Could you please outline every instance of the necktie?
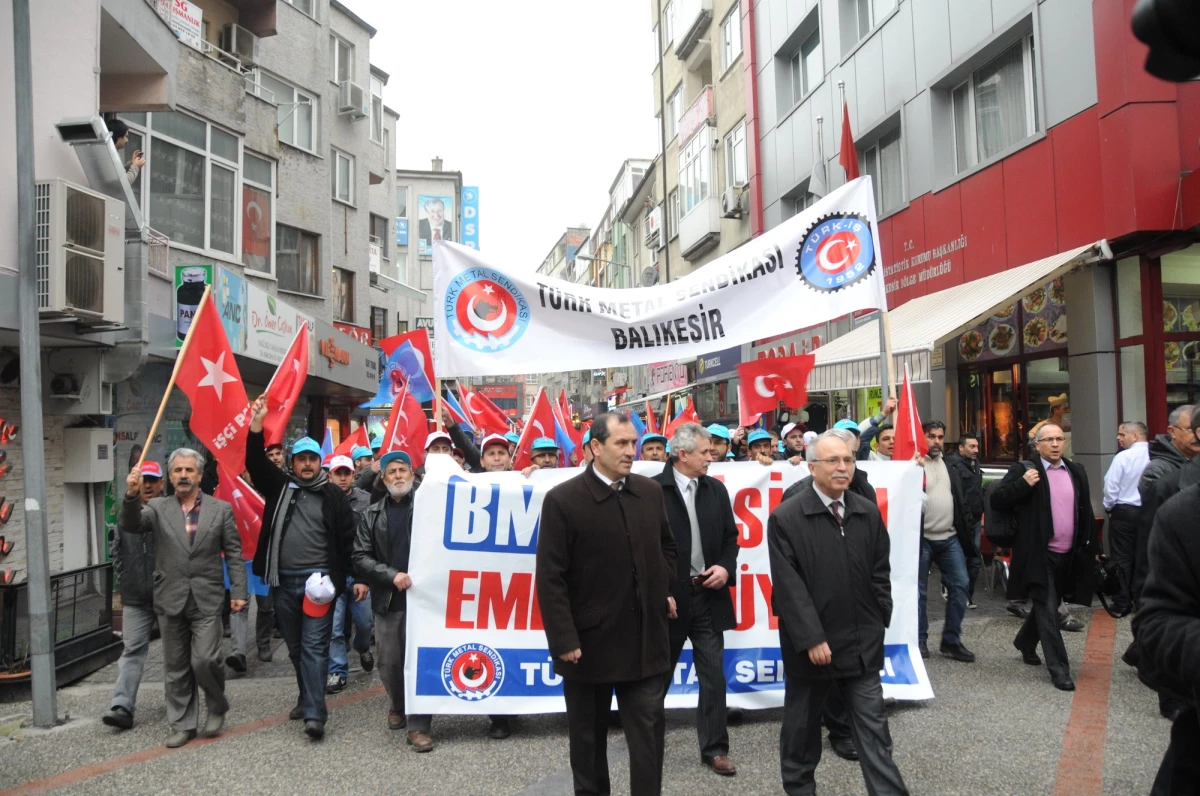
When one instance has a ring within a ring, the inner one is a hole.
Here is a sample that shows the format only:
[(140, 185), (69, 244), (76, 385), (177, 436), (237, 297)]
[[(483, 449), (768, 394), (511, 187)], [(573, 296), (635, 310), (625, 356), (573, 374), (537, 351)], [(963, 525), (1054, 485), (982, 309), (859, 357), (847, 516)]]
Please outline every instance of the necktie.
[(694, 577), (706, 569), (695, 502), (696, 498), (697, 481), (693, 479), (688, 482), (685, 494), (685, 507), (689, 517), (691, 547), (690, 560), (691, 573)]
[(836, 501), (830, 504), (830, 509), (839, 527), (843, 527), (843, 519), (841, 513), (839, 502)]
[(623, 486), (623, 481), (615, 481), (610, 484), (613, 491), (618, 493), (622, 490)]
[(441, 240), (440, 229), (433, 229), (433, 239), (435, 242)]

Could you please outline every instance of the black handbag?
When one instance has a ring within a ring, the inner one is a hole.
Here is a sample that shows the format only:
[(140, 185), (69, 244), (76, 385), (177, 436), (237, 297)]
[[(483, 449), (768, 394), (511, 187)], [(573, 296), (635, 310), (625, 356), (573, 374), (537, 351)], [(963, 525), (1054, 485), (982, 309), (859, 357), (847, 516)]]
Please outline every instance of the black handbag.
[(1115, 619), (1119, 619), (1128, 615), (1133, 608), (1129, 605), (1122, 611), (1118, 611), (1109, 606), (1109, 598), (1117, 598), (1128, 594), (1128, 586), (1124, 572), (1117, 565), (1106, 556), (1101, 555), (1095, 565), (1095, 592), (1107, 613)]

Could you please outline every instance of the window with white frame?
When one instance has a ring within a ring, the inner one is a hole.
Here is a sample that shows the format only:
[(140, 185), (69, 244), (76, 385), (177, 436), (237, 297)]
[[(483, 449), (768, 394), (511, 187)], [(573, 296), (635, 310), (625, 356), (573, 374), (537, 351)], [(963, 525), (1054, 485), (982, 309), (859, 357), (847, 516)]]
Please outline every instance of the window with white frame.
[(275, 166), (274, 162), (244, 151), (243, 160), (242, 222), (242, 263), (249, 270), (265, 274), (272, 274), (272, 262), (274, 221), (273, 214), (274, 204)]
[(679, 156), (679, 186), (681, 205), (681, 217), (685, 216), (711, 194), (711, 128), (705, 125), (684, 145)]
[(354, 310), (355, 306), (354, 283), (355, 275), (351, 270), (335, 267), (332, 270), (332, 294), (334, 301), (334, 317), (337, 321), (354, 324), (355, 320)]
[(173, 244), (236, 257), (239, 251), (240, 215), (237, 194), (241, 176), (242, 139), (201, 119), (182, 112), (158, 112), (142, 115), (122, 115), (130, 126), (133, 145), (143, 150), (148, 162), (133, 189), (144, 192), (142, 206), (152, 228), (168, 236)]
[(855, 46), (870, 33), (896, 8), (897, 0), (840, 0), (840, 10), (842, 18), (843, 53)]
[(246, 90), (263, 100), (277, 105), (277, 129), (279, 142), (315, 153), (317, 141), (317, 100), (315, 96), (258, 69), (246, 76)]
[(281, 224), (276, 224), (276, 271), (279, 289), (318, 296), (321, 294), (319, 276), (319, 236), (297, 228)]
[(823, 74), (823, 68), (820, 35), (819, 28), (805, 39), (800, 48), (790, 59), (791, 92), (793, 104), (799, 104), (803, 98), (819, 84)]
[(661, 25), (662, 35), (662, 49), (665, 54), (673, 41), (675, 20), (673, 2), (669, 0), (662, 7), (661, 11), (662, 15), (662, 21)]
[(314, 0), (286, 0), (284, 1), (311, 17), (314, 17)]
[(335, 35), (331, 34), (329, 38), (329, 61), (330, 79), (334, 82), (340, 84), (346, 81), (354, 81), (354, 59), (353, 46)]
[(371, 213), (370, 218), (372, 242), (380, 244), (381, 252), (381, 257), (385, 260), (389, 260), (389, 249), (388, 218)]
[(730, 187), (741, 187), (747, 185), (747, 153), (745, 135), (745, 122), (743, 121), (726, 135), (724, 148), (725, 154), (726, 178), (726, 185)]
[(383, 88), (383, 81), (373, 76), (370, 82), (371, 94), (370, 117), (370, 139), (378, 143), (382, 143), (384, 138)]
[(1033, 36), (1028, 33), (1018, 42), (976, 71), (952, 90), (952, 99), (957, 165), (957, 171), (961, 172), (989, 159), (1036, 133), (1038, 126)]
[(681, 215), (680, 193), (678, 189), (670, 191), (668, 202), (668, 238), (673, 238), (678, 235), (679, 220)]
[(355, 161), (353, 157), (336, 149), (331, 149), (331, 185), (332, 197), (336, 200), (350, 205), (354, 205)]
[(678, 123), (683, 112), (682, 103), (682, 83), (672, 93), (668, 98), (667, 103), (667, 116), (666, 139), (668, 143), (676, 137), (678, 129)]
[(892, 212), (904, 204), (901, 130), (898, 128), (879, 139), (876, 143), (860, 152), (861, 173), (871, 175), (874, 187), (877, 212), (881, 214)]
[(736, 3), (721, 23), (722, 47), (722, 62), (721, 67), (723, 72), (729, 68), (742, 52), (742, 45), (740, 7), (740, 3)]

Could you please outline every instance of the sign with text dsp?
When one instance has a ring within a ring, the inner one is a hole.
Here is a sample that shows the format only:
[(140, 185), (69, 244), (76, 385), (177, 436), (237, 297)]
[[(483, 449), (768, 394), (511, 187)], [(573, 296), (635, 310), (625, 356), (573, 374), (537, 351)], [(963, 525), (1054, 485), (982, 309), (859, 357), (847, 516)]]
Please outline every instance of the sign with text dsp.
[[(413, 528), (405, 667), (406, 703), (414, 713), (460, 713), (505, 714), (563, 712), (561, 678), (553, 672), (534, 584), (535, 557), (542, 501), (550, 488), (581, 473), (579, 468), (538, 471), (527, 479), (518, 473), (464, 474), (447, 455), (432, 455), (427, 458), (425, 479), (417, 492)], [(771, 609), (771, 575), (766, 542), (767, 518), (788, 487), (808, 474), (807, 467), (778, 462), (769, 468), (753, 463), (713, 464), (708, 471), (728, 487), (739, 534), (738, 570), (732, 587), (737, 627), (725, 634), (725, 667), (729, 705), (748, 709), (782, 706), (784, 679), (776, 618)], [(928, 699), (934, 696), (917, 647), (917, 577), (920, 539), (921, 471), (911, 463), (863, 462), (889, 529), (893, 615), (885, 637), (885, 662), (881, 675), (885, 696), (901, 699)], [(688, 646), (674, 672), (665, 704), (672, 708), (696, 707), (699, 685)], [(661, 472), (662, 464), (638, 462), (634, 471), (645, 476)]]
[(461, 213), (463, 227), (461, 241), (464, 246), (474, 250), (479, 250), (479, 229), (478, 225), (479, 193), (478, 187), (470, 186), (464, 186), (462, 190)]

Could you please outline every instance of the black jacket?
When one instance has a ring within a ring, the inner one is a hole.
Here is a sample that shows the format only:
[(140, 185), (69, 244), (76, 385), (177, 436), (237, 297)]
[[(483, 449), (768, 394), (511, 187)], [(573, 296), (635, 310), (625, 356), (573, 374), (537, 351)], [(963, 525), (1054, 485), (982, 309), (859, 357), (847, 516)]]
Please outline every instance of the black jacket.
[(1169, 434), (1161, 434), (1149, 443), (1150, 462), (1143, 472), (1139, 484), (1139, 492), (1141, 499), (1135, 548), (1135, 569), (1131, 584), (1131, 592), (1136, 602), (1139, 598), (1148, 572), (1148, 542), (1157, 511), (1169, 499), (1181, 490), (1184, 469), (1189, 470), (1187, 482), (1192, 483), (1197, 479), (1192, 467), (1185, 467), (1189, 461), (1175, 446)]
[(118, 527), (114, 533), (114, 539), (112, 547), (112, 558), (116, 575), (116, 583), (124, 605), (153, 607), (154, 574), (156, 567), (156, 554), (153, 534), (121, 532)]
[[(369, 585), (373, 612), (379, 614), (387, 613), (395, 587), (393, 581), (398, 571), (391, 564), (391, 548), (387, 522), (386, 501), (380, 500), (369, 506), (363, 514), (357, 527), (352, 553), (355, 580)], [(414, 486), (407, 502), (407, 533), (411, 542), (415, 495), (418, 487)]]
[[(779, 621), (780, 644), (786, 676), (813, 679), (844, 678), (879, 672), (883, 664), (885, 630), (890, 622), (893, 606), (890, 589), (890, 541), (877, 506), (851, 492), (846, 492), (844, 524), (840, 529), (807, 477), (794, 499), (783, 501), (769, 517), (767, 533), (773, 588), (772, 604)], [(823, 642), (829, 643), (833, 661), (823, 667), (810, 662), (807, 650)]]
[[(1032, 460), (1040, 479), (1036, 486), (1030, 486), (1024, 477), (1026, 466), (1020, 462), (1012, 466), (992, 494), (991, 500), (997, 509), (1007, 511), (1015, 516), (1016, 535), (1013, 543), (1008, 585), (1008, 599), (1027, 599), (1031, 586), (1045, 586), (1050, 582), (1045, 554), (1053, 534), (1049, 484), (1039, 455)], [(1099, 550), (1087, 476), (1082, 466), (1064, 458), (1074, 486), (1076, 506), (1075, 532), (1070, 571), (1062, 597), (1072, 603), (1089, 606), (1093, 598), (1095, 574), (1094, 559)]]
[[(877, 503), (876, 492), (869, 482), (865, 471), (857, 466), (848, 491), (869, 501), (873, 504)], [(811, 475), (788, 488), (784, 493), (782, 499), (786, 500), (800, 493), (803, 488), (811, 488)]]
[[(723, 483), (709, 476), (703, 476), (698, 479), (696, 494), (696, 512), (699, 523), (705, 566), (719, 565), (725, 569), (729, 576), (726, 586), (720, 589), (706, 590), (711, 609), (714, 628), (718, 633), (733, 629), (736, 625), (730, 588), (735, 582), (738, 551), (738, 533), (727, 488)], [(677, 575), (669, 591), (676, 601), (678, 618), (671, 623), (672, 632), (685, 632), (689, 626), (691, 607), (690, 563), (692, 551), (690, 523), (683, 497), (680, 493), (674, 472), (674, 460), (670, 460), (655, 479), (662, 487), (668, 520), (674, 533), (677, 552)]]
[(1197, 706), (1200, 693), (1200, 600), (1200, 535), (1196, 528), (1196, 517), (1200, 515), (1200, 486), (1191, 485), (1167, 501), (1157, 513), (1149, 543), (1149, 574), (1144, 587), (1141, 607), (1133, 620), (1133, 630), (1140, 646), (1139, 675), (1148, 685)]
[[(256, 489), (263, 497), (265, 505), (261, 526), (263, 535), (254, 557), (252, 571), (261, 578), (266, 577), (267, 555), (271, 530), (274, 526), (275, 510), (292, 477), (289, 471), (281, 470), (266, 457), (262, 432), (250, 431), (247, 438), (246, 455), (246, 467)], [(344, 492), (331, 481), (322, 486), (323, 508), (323, 523), (328, 537), (331, 565), (329, 574), (338, 596), (344, 591), (347, 576), (350, 572), (350, 555), (355, 533), (356, 523), (354, 512)], [(283, 531), (285, 538), (288, 527), (287, 516)], [(288, 502), (289, 514), (295, 502)]]
[(946, 457), (946, 463), (951, 476), (959, 481), (964, 502), (964, 509), (967, 515), (967, 522), (973, 528), (974, 524), (981, 520), (983, 513), (983, 497), (982, 470), (977, 460), (971, 460), (956, 453)]

